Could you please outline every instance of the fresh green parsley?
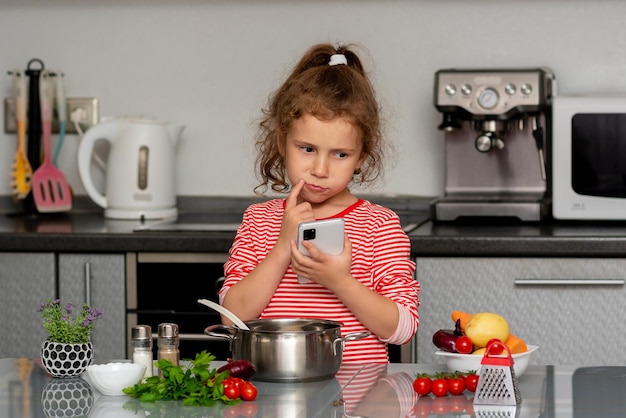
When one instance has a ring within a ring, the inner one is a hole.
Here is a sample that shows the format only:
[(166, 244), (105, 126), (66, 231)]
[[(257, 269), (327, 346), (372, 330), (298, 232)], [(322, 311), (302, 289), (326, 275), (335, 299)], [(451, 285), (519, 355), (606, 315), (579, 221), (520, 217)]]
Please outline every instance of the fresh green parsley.
[(183, 359), (182, 365), (176, 366), (169, 360), (160, 360), (155, 363), (157, 368), (161, 370), (163, 377), (152, 376), (137, 384), (123, 389), (124, 393), (143, 402), (150, 402), (176, 400), (182, 400), (184, 405), (193, 406), (212, 406), (218, 401), (231, 405), (241, 403), (240, 399), (232, 400), (224, 395), (223, 380), (229, 377), (229, 372), (218, 373), (216, 369), (209, 369), (210, 363), (216, 358), (205, 350), (196, 355), (195, 360)]

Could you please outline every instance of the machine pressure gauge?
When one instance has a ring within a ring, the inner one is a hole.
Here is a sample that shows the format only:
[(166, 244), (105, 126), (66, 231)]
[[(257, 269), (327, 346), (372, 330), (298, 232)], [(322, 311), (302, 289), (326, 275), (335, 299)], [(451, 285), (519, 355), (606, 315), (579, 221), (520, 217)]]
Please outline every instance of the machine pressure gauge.
[(498, 93), (494, 88), (488, 87), (479, 93), (477, 100), (479, 105), (483, 108), (487, 109), (491, 109), (495, 107), (499, 101), (499, 97)]

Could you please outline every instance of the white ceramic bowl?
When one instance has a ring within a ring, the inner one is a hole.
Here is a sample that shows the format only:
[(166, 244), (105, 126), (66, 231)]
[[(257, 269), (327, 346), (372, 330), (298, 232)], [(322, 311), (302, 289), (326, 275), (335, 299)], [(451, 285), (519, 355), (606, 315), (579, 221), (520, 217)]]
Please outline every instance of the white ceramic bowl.
[(88, 367), (85, 372), (87, 380), (101, 393), (106, 396), (119, 396), (124, 395), (122, 389), (133, 385), (141, 381), (145, 372), (146, 366), (141, 364), (131, 363), (114, 362), (103, 364), (93, 364)]
[[(444, 358), (448, 370), (453, 371), (468, 372), (466, 371), (474, 370), (478, 373), (481, 367), (482, 355), (452, 353), (443, 351), (437, 351), (435, 354)], [(539, 347), (535, 345), (527, 345), (528, 351), (523, 353), (513, 354), (514, 368), (516, 377), (520, 377), (525, 371), (529, 364), (532, 355)]]

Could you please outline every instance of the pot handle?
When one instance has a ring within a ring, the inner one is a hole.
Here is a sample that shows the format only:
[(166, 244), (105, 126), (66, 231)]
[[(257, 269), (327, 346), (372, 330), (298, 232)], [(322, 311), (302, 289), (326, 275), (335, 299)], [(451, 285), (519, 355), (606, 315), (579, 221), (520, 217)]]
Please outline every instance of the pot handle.
[[(235, 327), (236, 326), (218, 324), (208, 326), (204, 331), (204, 334), (214, 337), (221, 338), (229, 340), (233, 340), (238, 332), (239, 328)], [(228, 331), (228, 333), (214, 332), (219, 330)]]
[(371, 335), (370, 331), (364, 331), (360, 332), (347, 333), (344, 337), (337, 338), (333, 343), (333, 354), (336, 356), (344, 351), (346, 341), (350, 341), (365, 338)]
[[(209, 336), (225, 339), (229, 341), (229, 349), (232, 353), (233, 344), (239, 328), (230, 325), (217, 324), (206, 327), (204, 333)], [(229, 333), (224, 333), (214, 332), (219, 330), (227, 331)]]

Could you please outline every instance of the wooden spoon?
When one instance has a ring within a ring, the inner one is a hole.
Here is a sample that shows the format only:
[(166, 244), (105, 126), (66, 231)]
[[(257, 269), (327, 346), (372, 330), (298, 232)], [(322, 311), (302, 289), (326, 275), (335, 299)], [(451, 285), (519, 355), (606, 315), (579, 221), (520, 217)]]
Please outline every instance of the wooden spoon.
[(32, 177), (33, 171), (26, 154), (26, 85), (25, 74), (21, 71), (17, 69), (13, 71), (13, 92), (16, 103), (16, 115), (18, 144), (14, 159), (12, 166), (11, 181), (11, 189), (13, 198), (17, 200), (24, 199), (30, 193), (32, 185)]

